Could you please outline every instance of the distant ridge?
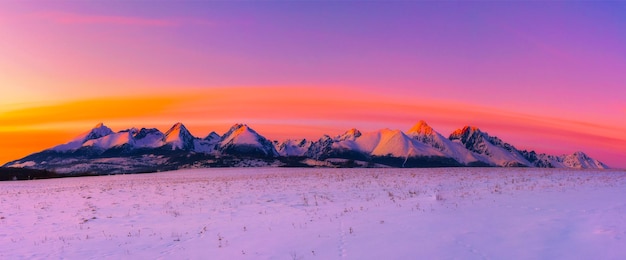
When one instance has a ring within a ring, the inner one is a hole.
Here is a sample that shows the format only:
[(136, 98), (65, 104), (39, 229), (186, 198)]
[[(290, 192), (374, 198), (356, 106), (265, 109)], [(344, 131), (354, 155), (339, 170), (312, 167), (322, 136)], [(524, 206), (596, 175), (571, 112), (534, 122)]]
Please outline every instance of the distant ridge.
[(363, 132), (353, 128), (340, 135), (333, 137), (325, 135), (317, 140), (297, 140), (271, 141), (245, 124), (235, 124), (221, 136), (214, 132), (203, 138), (193, 136), (182, 123), (176, 123), (165, 134), (154, 128), (132, 128), (115, 132), (101, 123), (70, 141), (8, 163), (4, 167), (46, 170), (68, 175), (152, 172), (185, 168), (274, 166), (281, 167), (466, 167), (470, 166), (495, 167), (529, 167), (552, 168), (608, 169), (606, 165), (579, 151), (566, 155), (537, 154), (533, 151), (519, 150), (512, 145), (473, 126), (466, 126), (454, 131), (446, 138), (424, 122), (420, 121), (405, 133), (399, 130), (386, 129), (370, 132)]

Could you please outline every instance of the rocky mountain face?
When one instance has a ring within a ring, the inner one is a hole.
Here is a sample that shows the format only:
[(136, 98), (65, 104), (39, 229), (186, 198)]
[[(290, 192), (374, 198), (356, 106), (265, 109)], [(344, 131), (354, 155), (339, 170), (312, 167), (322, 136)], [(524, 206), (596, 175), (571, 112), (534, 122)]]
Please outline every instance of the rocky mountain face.
[(305, 139), (293, 140), (289, 139), (282, 142), (274, 141), (274, 145), (280, 156), (291, 157), (300, 157), (305, 156), (307, 152), (314, 143)]
[(445, 137), (437, 132), (424, 121), (422, 119), (406, 133), (419, 142), (426, 144), (442, 152), (448, 157), (452, 158), (465, 165), (484, 166), (492, 165), (488, 159), (479, 156), (467, 149), (459, 142), (455, 142)]
[(255, 131), (244, 124), (237, 124), (232, 126), (228, 132), (223, 135), (219, 143), (219, 150), (222, 154), (235, 155), (266, 157), (277, 157), (279, 154), (271, 141), (260, 135)]
[(580, 151), (575, 152), (572, 154), (556, 156), (543, 153), (539, 154), (533, 151), (522, 151), (522, 153), (527, 160), (531, 163), (533, 167), (550, 168), (563, 168), (586, 169), (608, 169), (609, 167), (603, 163), (590, 157), (584, 153)]
[(475, 154), (480, 160), (495, 166), (510, 167), (529, 167), (533, 165), (513, 146), (494, 136), (490, 136), (488, 133), (482, 132), (478, 127), (466, 126), (461, 129), (456, 130), (449, 136), (449, 140), (457, 142), (463, 145), (468, 150)]
[(603, 169), (608, 166), (580, 152), (560, 156), (537, 153), (533, 151), (522, 151), (496, 137), (492, 136), (476, 127), (466, 126), (455, 131), (446, 138), (423, 121), (419, 122), (405, 133), (399, 130), (384, 129), (371, 132), (362, 132), (354, 128), (334, 137), (326, 135), (314, 141), (304, 140), (270, 141), (245, 124), (235, 124), (222, 136), (213, 132), (203, 138), (196, 137), (181, 123), (177, 123), (164, 133), (154, 128), (133, 128), (114, 132), (103, 124), (99, 124), (68, 142), (8, 163), (4, 167), (50, 170), (65, 174), (97, 174), (150, 172), (195, 167), (277, 166), (373, 167), (448, 167), (471, 166)]
[(191, 151), (195, 148), (194, 142), (197, 138), (192, 135), (182, 123), (177, 123), (169, 129), (164, 135), (163, 140), (163, 145), (169, 147), (173, 150), (179, 150)]

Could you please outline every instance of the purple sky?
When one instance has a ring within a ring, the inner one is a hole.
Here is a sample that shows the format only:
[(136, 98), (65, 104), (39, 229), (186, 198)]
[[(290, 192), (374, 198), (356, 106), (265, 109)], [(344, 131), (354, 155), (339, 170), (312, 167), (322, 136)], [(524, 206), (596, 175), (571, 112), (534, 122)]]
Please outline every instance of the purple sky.
[[(568, 152), (572, 149), (590, 151), (591, 155), (614, 165), (625, 166), (626, 99), (626, 2), (559, 1), (555, 2), (432, 2), (428, 1), (264, 2), (221, 2), (191, 1), (187, 2), (33, 1), (0, 1), (0, 34), (5, 36), (0, 45), (0, 82), (8, 94), (0, 98), (0, 112), (9, 110), (18, 104), (29, 106), (106, 96), (133, 96), (148, 92), (170, 93), (238, 87), (259, 88), (294, 86), (319, 89), (332, 95), (336, 89), (374, 93), (402, 97), (405, 104), (428, 103), (450, 104), (460, 111), (456, 119), (437, 120), (429, 111), (415, 111), (415, 119), (390, 125), (385, 121), (359, 122), (354, 127), (378, 128), (389, 127), (408, 128), (419, 119), (425, 119), (444, 135), (465, 124), (482, 123), (463, 113), (465, 107), (477, 106), (503, 115), (518, 114), (543, 120), (553, 136), (560, 126), (568, 137), (552, 143), (540, 138), (534, 143), (526, 143), (529, 135), (546, 135), (537, 123), (528, 131), (510, 129), (526, 122), (512, 123), (496, 116), (489, 118), (495, 135), (504, 135), (506, 141), (524, 143), (527, 147), (552, 152)], [(572, 145), (587, 137), (616, 139), (612, 144), (588, 142)], [(280, 118), (284, 124), (302, 123), (308, 118)], [(347, 119), (338, 117), (329, 119), (326, 129)], [(6, 119), (2, 123), (17, 130), (25, 127)], [(94, 122), (85, 120), (73, 123), (89, 126)], [(352, 100), (372, 95), (356, 94)], [(390, 110), (375, 106), (370, 111)], [(232, 123), (250, 118), (232, 118)], [(178, 121), (186, 122), (184, 114)]]

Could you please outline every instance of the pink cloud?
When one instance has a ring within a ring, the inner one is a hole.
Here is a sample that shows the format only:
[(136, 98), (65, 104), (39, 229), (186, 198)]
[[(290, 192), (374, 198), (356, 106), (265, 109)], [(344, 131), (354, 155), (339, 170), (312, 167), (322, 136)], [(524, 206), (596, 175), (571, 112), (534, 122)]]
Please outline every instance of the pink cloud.
[(30, 15), (33, 17), (50, 21), (62, 24), (102, 24), (123, 25), (146, 26), (155, 26), (159, 27), (168, 26), (175, 26), (180, 25), (181, 21), (166, 19), (156, 19), (136, 17), (117, 16), (105, 15), (88, 15), (71, 13), (61, 12), (44, 12), (42, 13), (37, 13)]

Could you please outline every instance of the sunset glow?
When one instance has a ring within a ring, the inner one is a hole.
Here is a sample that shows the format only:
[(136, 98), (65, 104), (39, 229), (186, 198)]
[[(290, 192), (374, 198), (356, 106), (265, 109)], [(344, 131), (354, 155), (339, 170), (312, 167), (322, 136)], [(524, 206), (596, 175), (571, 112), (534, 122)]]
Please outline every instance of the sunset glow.
[(626, 6), (625, 2), (506, 2), (437, 3), (433, 2), (270, 2), (266, 3), (240, 2), (131, 3), (5, 1), (0, 3), (0, 64), (0, 164), (62, 143), (102, 122), (116, 131), (133, 127), (155, 127), (164, 131), (177, 122), (183, 122), (195, 136), (203, 137), (212, 131), (222, 134), (234, 123), (245, 123), (270, 139), (302, 138), (317, 139), (324, 134), (337, 135), (354, 127), (366, 132), (388, 127), (405, 131), (422, 119), (444, 136), (465, 125), (473, 125), (520, 148), (558, 154), (570, 153), (581, 150), (612, 167), (626, 168)]

